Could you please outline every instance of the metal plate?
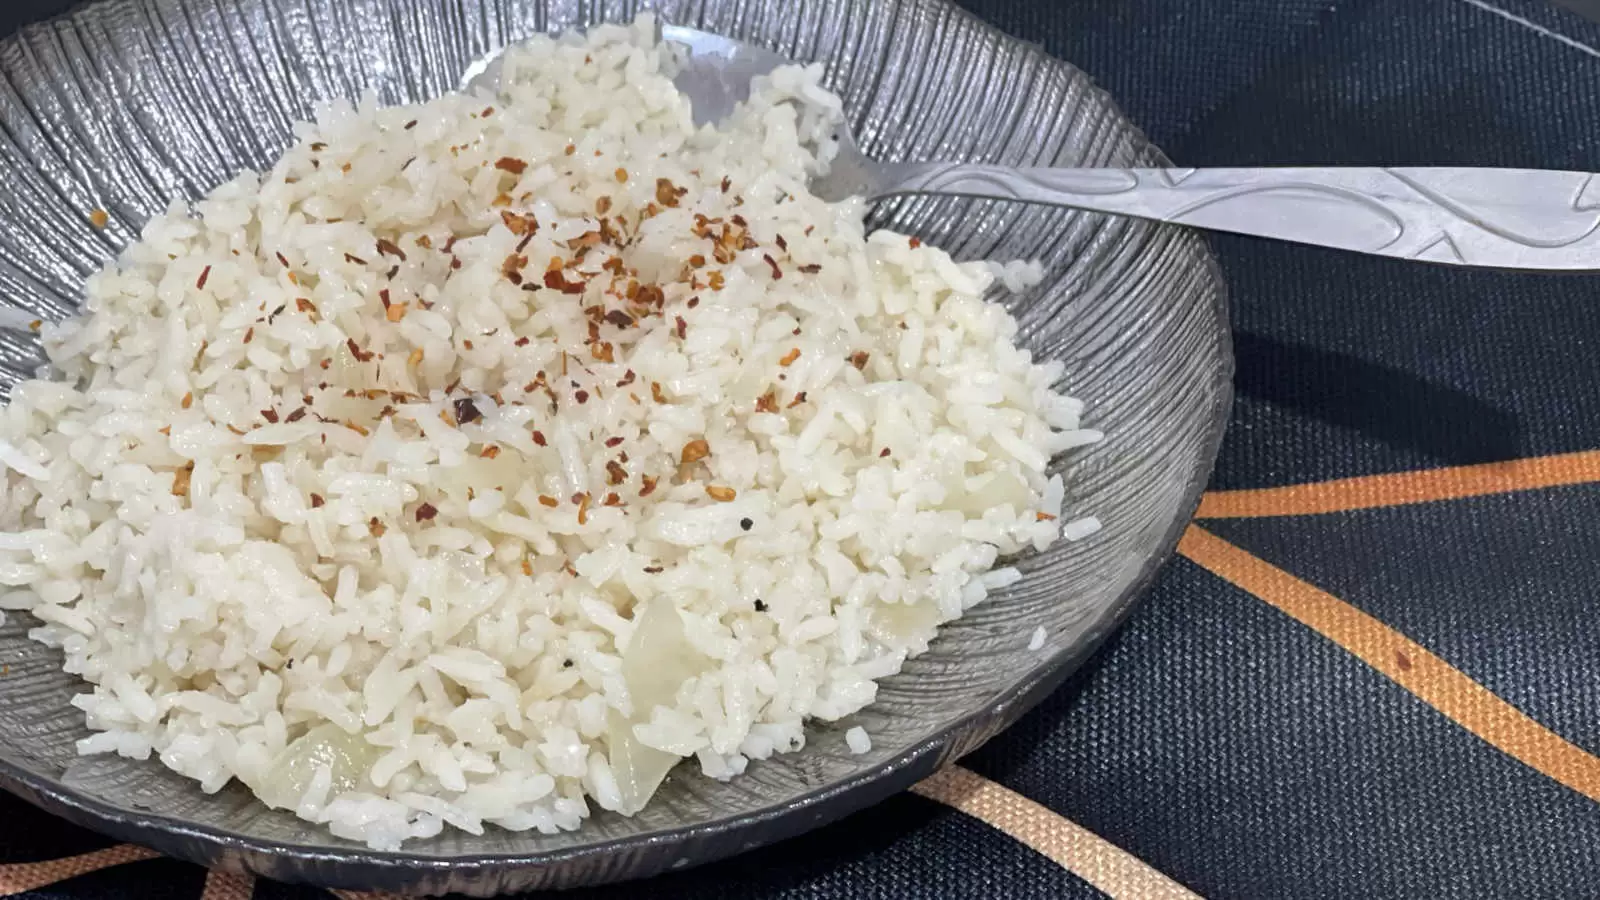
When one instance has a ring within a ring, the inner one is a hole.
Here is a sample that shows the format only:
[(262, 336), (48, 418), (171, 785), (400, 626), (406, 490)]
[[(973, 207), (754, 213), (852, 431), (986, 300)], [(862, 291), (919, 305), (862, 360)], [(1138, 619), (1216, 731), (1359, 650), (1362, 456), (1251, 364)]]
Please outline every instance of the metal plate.
[[(59, 670), (59, 655), (26, 640), (23, 616), (0, 628), (0, 783), (38, 804), (92, 828), (196, 862), (287, 880), (350, 888), (482, 894), (619, 880), (705, 862), (802, 832), (896, 793), (997, 733), (1058, 684), (1118, 622), (1170, 553), (1206, 482), (1228, 414), (1231, 362), (1223, 286), (1202, 239), (1182, 229), (1007, 203), (921, 199), (880, 208), (874, 219), (949, 249), (960, 258), (1041, 259), (1049, 272), (1044, 284), (1013, 302), (1029, 348), (1068, 363), (1067, 390), (1089, 402), (1089, 424), (1109, 432), (1105, 443), (1068, 459), (1071, 508), (1104, 519), (1107, 529), (1088, 541), (1020, 560), (1026, 579), (946, 630), (931, 651), (882, 684), (879, 702), (852, 719), (813, 729), (805, 751), (751, 766), (746, 776), (721, 784), (682, 768), (636, 819), (599, 814), (578, 832), (551, 836), (491, 830), (480, 838), (452, 831), (397, 853), (373, 852), (257, 804), (237, 785), (211, 796), (157, 764), (73, 756), (73, 741), (87, 733), (69, 699), (82, 685)], [(107, 0), (0, 43), (0, 295), (44, 318), (72, 310), (86, 278), (174, 197), (197, 197), (242, 167), (268, 167), (316, 100), (371, 91), (390, 104), (420, 99), (451, 89), (472, 60), (527, 34), (634, 16), (638, 4), (531, 0), (359, 0), (314, 4), (295, 0)], [(796, 59), (824, 61), (866, 150), (886, 157), (969, 159), (1013, 164), (1160, 165), (1164, 160), (1083, 73), (982, 24), (943, 0), (823, 0), (801, 4), (754, 0), (658, 3), (665, 20), (764, 43)], [(0, 382), (8, 386), (37, 362), (37, 346), (24, 337), (0, 335)], [(873, 750), (859, 757), (845, 750), (843, 732), (859, 723), (873, 736)], [(86, 213), (97, 206), (112, 212), (110, 228), (92, 229)], [(1050, 635), (1044, 651), (1028, 652), (1029, 635), (1041, 625)]]

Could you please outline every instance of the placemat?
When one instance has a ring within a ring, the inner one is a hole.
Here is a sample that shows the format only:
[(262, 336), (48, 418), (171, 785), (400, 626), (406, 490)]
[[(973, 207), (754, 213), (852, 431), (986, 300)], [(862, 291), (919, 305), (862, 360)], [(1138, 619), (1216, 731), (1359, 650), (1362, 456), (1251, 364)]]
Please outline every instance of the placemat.
[[(572, 898), (717, 898), (1434, 897), (1575, 897), (1600, 895), (1600, 639), (1592, 614), (1600, 573), (1600, 279), (1451, 270), (1221, 236), (1214, 243), (1232, 290), (1240, 395), (1213, 488), (1174, 561), (1123, 630), (1041, 709), (957, 767), (905, 795), (818, 833), (709, 867), (641, 883), (573, 893)], [(1073, 61), (1101, 80), (1171, 157), (1185, 165), (1356, 164), (1536, 166), (1600, 171), (1600, 25), (1538, 0), (964, 0), (972, 11)], [(0, 796), (0, 896), (311, 899), (321, 892), (208, 872), (104, 840)], [(65, 0), (12, 0), (0, 14), (0, 33), (67, 8)]]

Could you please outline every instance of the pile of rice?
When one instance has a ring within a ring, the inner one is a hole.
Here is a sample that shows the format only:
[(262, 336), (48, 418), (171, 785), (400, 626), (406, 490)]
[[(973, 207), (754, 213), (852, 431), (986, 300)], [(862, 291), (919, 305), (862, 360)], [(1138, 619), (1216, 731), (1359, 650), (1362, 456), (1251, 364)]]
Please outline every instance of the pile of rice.
[[(79, 751), (158, 759), (213, 792), (236, 778), (267, 802), (380, 849), (455, 828), (576, 829), (594, 805), (632, 815), (685, 756), (718, 779), (804, 743), (806, 719), (838, 720), (874, 701), (875, 682), (927, 647), (937, 628), (1020, 576), (995, 560), (1059, 538), (1063, 484), (1045, 474), (1052, 455), (1100, 436), (1079, 426), (1081, 405), (1052, 391), (1062, 372), (1014, 346), (1016, 323), (982, 295), (996, 278), (1025, 284), (1029, 267), (956, 264), (943, 252), (894, 233), (865, 234), (860, 204), (827, 205), (807, 193), (841, 109), (810, 68), (778, 70), (731, 121), (698, 131), (671, 79), (676, 57), (647, 20), (512, 51), (499, 95), (453, 95), (407, 108), (331, 103), (267, 175), (246, 172), (191, 207), (178, 202), (90, 284), (84, 316), (43, 328), (50, 376), (19, 385), (0, 417), (0, 604), (42, 619), (32, 637), (64, 651), (66, 669), (94, 687), (74, 700), (94, 732)], [(848, 745), (864, 753), (870, 737), (852, 730)]]

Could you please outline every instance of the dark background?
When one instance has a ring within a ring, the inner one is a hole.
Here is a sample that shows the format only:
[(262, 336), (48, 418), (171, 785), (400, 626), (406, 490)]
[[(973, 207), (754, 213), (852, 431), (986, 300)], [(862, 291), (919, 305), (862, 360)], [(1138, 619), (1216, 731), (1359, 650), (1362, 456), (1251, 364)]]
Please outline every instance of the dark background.
[[(1207, 897), (1600, 896), (1600, 808), (1487, 746), (1340, 649), (1254, 599), (1178, 559), (1118, 636), (1042, 708), (965, 763), (1090, 828)], [(1085, 68), (1180, 165), (1324, 164), (1483, 165), (1600, 169), (1600, 26), (1540, 0), (961, 0), (973, 12)], [(1223, 236), (1213, 242), (1230, 285), (1239, 358), (1237, 410), (1214, 482), (1220, 488), (1267, 486), (1600, 447), (1600, 279), (1451, 270)], [(1589, 752), (1600, 750), (1600, 669), (1591, 614), (1600, 568), (1600, 491), (1579, 488), (1453, 504), (1227, 525), (1219, 534), (1379, 615)], [(909, 795), (810, 836), (692, 873), (572, 896), (736, 898), (1089, 897), (1098, 893), (1053, 863), (978, 822)], [(41, 859), (103, 846), (100, 840), (0, 798), (0, 863)], [(70, 896), (197, 895), (202, 874), (173, 862), (146, 862), (80, 878), (56, 890)], [(75, 5), (61, 0), (8, 0), (0, 10), (0, 34)], [(311, 894), (262, 883), (257, 897)], [(1563, 0), (1571, 8), (1600, 9), (1600, 0)]]

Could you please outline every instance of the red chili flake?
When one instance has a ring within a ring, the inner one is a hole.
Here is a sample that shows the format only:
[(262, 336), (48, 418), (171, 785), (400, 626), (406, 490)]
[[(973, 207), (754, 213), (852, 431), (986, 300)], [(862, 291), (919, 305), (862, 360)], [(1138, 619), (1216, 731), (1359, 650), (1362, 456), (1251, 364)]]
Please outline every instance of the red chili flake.
[(800, 266), (799, 270), (804, 273), (809, 274), (815, 274), (820, 272), (822, 268), (820, 264), (813, 263)]
[(589, 395), (587, 391), (580, 389), (575, 392), (574, 396), (578, 403), (582, 404), (586, 403), (589, 398)]
[(493, 114), (495, 110), (493, 106), (491, 106), (486, 108), (479, 114), (483, 117), (487, 117)]
[(664, 206), (671, 207), (676, 207), (681, 193), (669, 179), (663, 178), (657, 178), (655, 194), (657, 201)]
[(368, 527), (369, 533), (374, 537), (382, 537), (386, 531), (386, 527), (381, 523), (377, 517), (373, 517), (369, 520)]
[(243, 343), (248, 344), (253, 340), (254, 332), (253, 326), (250, 326), (244, 336)]
[(639, 303), (659, 308), (664, 304), (665, 300), (664, 290), (659, 286), (652, 283), (638, 286), (636, 294), (629, 296)]
[(522, 160), (511, 157), (503, 157), (495, 162), (495, 168), (509, 173), (515, 175), (520, 175), (528, 168), (528, 163)]
[(667, 399), (665, 397), (661, 386), (659, 382), (652, 382), (651, 387), (652, 399), (658, 403), (666, 403)]
[(317, 312), (317, 308), (309, 298), (296, 298), (296, 305), (297, 311), (309, 313), (315, 315)]
[(365, 260), (348, 253), (344, 253), (344, 259), (349, 262), (365, 266), (369, 263)]
[(781, 359), (779, 361), (780, 366), (789, 367), (801, 357), (801, 351), (799, 348), (792, 348), (790, 352)]
[(213, 267), (208, 265), (204, 269), (198, 278), (196, 284), (196, 288), (200, 290), (204, 289)]
[(763, 258), (771, 270), (774, 280), (779, 280), (783, 277), (782, 272), (779, 266), (772, 256), (767, 254), (763, 254)]
[(803, 391), (797, 393), (794, 397), (792, 401), (788, 404), (788, 408), (792, 408), (806, 402), (807, 393)]
[(607, 462), (605, 467), (607, 472), (608, 479), (608, 484), (613, 485), (617, 485), (621, 484), (627, 480), (628, 474), (624, 468), (616, 460)]
[(322, 142), (316, 142), (311, 145), (310, 148), (313, 152), (320, 152), (326, 149), (327, 144)]
[(297, 422), (306, 417), (308, 410), (303, 406), (297, 408), (286, 417), (285, 421), (289, 423)]
[(534, 216), (525, 216), (514, 213), (508, 210), (502, 210), (501, 215), (502, 221), (513, 234), (520, 235), (530, 235), (536, 233), (539, 229), (539, 224)]
[(182, 409), (188, 410), (187, 409), (191, 408), (193, 400), (193, 396), (192, 392), (188, 392), (183, 397), (180, 404)]
[(170, 493), (175, 496), (188, 496), (192, 475), (195, 463), (190, 462), (184, 468), (174, 472), (174, 483)]
[(887, 447), (882, 449), (879, 455), (880, 458), (888, 458), (891, 454), (891, 450)]
[(614, 448), (624, 442), (624, 438), (618, 436), (610, 438), (605, 441), (605, 446), (609, 448)]
[(870, 354), (865, 351), (857, 351), (850, 356), (849, 360), (854, 367), (858, 370), (864, 370), (870, 358)]
[(633, 318), (626, 313), (620, 310), (610, 310), (605, 315), (605, 319), (611, 324), (619, 328), (627, 328), (632, 327), (635, 323)]
[(696, 254), (691, 256), (688, 262), (690, 266), (697, 269), (702, 267), (706, 264), (706, 260), (704, 256), (700, 254)]
[(909, 238), (909, 245), (911, 249), (921, 248), (922, 242), (918, 237), (913, 236)]
[(575, 238), (569, 239), (566, 243), (569, 249), (578, 250), (586, 250), (602, 244), (603, 236), (599, 230), (590, 230)]
[(403, 261), (407, 261), (407, 256), (401, 248), (389, 240), (380, 238), (376, 242), (376, 248), (380, 254), (395, 257)]
[(655, 491), (658, 483), (658, 479), (650, 476), (644, 476), (642, 480), (643, 485), (640, 491), (640, 498), (648, 496)]
[(681, 464), (690, 464), (702, 460), (710, 455), (709, 443), (703, 439), (697, 439), (687, 443), (683, 448), (680, 455)]
[(274, 409), (265, 409), (260, 412), (261, 416), (267, 421), (272, 424), (277, 424), (279, 421), (279, 415)]
[(97, 229), (103, 229), (108, 226), (110, 219), (109, 215), (104, 209), (95, 208), (89, 214), (89, 218), (92, 225)]
[(519, 347), (527, 347), (531, 342), (529, 338), (524, 336), (519, 338), (514, 342), (514, 346)]
[(705, 488), (707, 494), (713, 499), (719, 502), (731, 502), (736, 499), (737, 494), (734, 489), (722, 486), (718, 486), (712, 485)]
[(355, 358), (360, 362), (367, 362), (373, 359), (375, 354), (368, 351), (363, 351), (353, 338), (347, 338), (347, 347)]
[(438, 511), (435, 507), (425, 501), (415, 510), (415, 517), (418, 522), (421, 522), (433, 520), (437, 515)]
[(458, 258), (452, 256), (450, 264), (450, 268), (453, 270), (459, 270), (462, 266), (462, 261)]
[(325, 505), (325, 499), (319, 494), (313, 492), (310, 496), (310, 501), (312, 508), (320, 508)]
[(731, 186), (731, 177), (725, 176), (721, 182), (721, 193), (727, 193)]
[(290, 264), (284, 255), (280, 252), (276, 254), (276, 258), (284, 268), (288, 268)]
[(629, 177), (627, 170), (624, 168), (618, 167), (613, 174), (619, 183), (626, 183)]
[(604, 501), (603, 505), (609, 507), (614, 507), (622, 505), (621, 497), (615, 493), (608, 493)]
[(779, 409), (775, 392), (770, 390), (757, 399), (756, 410), (760, 412), (776, 413)]
[(686, 338), (687, 324), (685, 320), (680, 316), (675, 316), (675, 332), (680, 339)]
[(574, 500), (578, 505), (577, 521), (579, 525), (583, 525), (587, 523), (588, 518), (587, 513), (590, 502), (590, 498), (587, 493), (583, 493), (576, 496)]
[(535, 430), (531, 435), (534, 442), (537, 446), (543, 447), (547, 446), (547, 440), (541, 431)]
[(787, 242), (781, 234), (777, 234), (776, 237), (775, 242), (780, 249), (787, 252), (788, 248)]
[(541, 495), (538, 499), (540, 504), (549, 508), (556, 508), (561, 504), (557, 498), (545, 495)]
[(642, 570), (647, 574), (659, 574), (665, 571), (664, 568), (657, 566), (652, 566), (650, 567), (646, 567)]
[(565, 148), (564, 153), (569, 156), (574, 155), (577, 149), (575, 145), (569, 143)]
[(1056, 520), (1056, 516), (1043, 512), (1036, 512), (1036, 521), (1051, 521)]
[(598, 342), (591, 345), (591, 354), (599, 361), (607, 363), (614, 363), (615, 361), (613, 345), (608, 342)]
[(567, 282), (564, 278), (562, 272), (558, 270), (551, 270), (544, 273), (544, 283), (547, 288), (560, 291), (566, 294), (582, 294), (586, 285), (582, 282)]
[(418, 124), (418, 120), (410, 120), (404, 127), (405, 130), (412, 130)]
[(496, 445), (487, 445), (483, 449), (479, 454), (480, 458), (493, 460), (499, 456), (502, 452), (500, 447)]
[(391, 297), (389, 289), (381, 289), (379, 293), (380, 301), (385, 310), (389, 309), (391, 305)]
[(462, 398), (454, 401), (453, 406), (455, 416), (458, 422), (463, 425), (479, 420), (483, 417), (481, 413), (470, 398)]
[(720, 291), (724, 287), (725, 281), (723, 273), (719, 271), (714, 271), (708, 274), (708, 282), (710, 287), (715, 291)]

